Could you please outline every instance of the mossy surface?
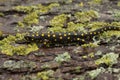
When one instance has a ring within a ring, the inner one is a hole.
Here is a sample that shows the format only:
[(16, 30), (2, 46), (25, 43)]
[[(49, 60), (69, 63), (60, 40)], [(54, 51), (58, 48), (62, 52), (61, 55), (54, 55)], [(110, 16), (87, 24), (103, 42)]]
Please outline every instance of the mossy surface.
[[(45, 39), (45, 35), (44, 38), (47, 43), (35, 40), (24, 44), (24, 40), (27, 42), (28, 39), (23, 39), (26, 34), (22, 33), (30, 33), (31, 36), (36, 37), (37, 35), (41, 35), (41, 32), (49, 34), (50, 31), (55, 32), (73, 32), (85, 33), (94, 31), (103, 27), (110, 26), (120, 27), (120, 12), (119, 7), (120, 5), (119, 0), (23, 0), (0, 0), (0, 30), (3, 32), (0, 32), (0, 36), (2, 36), (0, 42), (0, 80), (94, 80), (109, 80), (114, 78), (119, 80), (120, 73), (119, 64), (120, 60), (119, 56), (120, 42), (119, 37), (120, 39), (120, 31), (115, 31), (113, 30), (102, 33), (93, 37), (85, 37), (83, 38), (86, 44), (80, 45), (76, 42), (67, 43), (67, 40), (65, 44), (59, 43), (61, 44), (55, 42), (54, 46), (54, 42), (49, 44), (49, 40)], [(16, 41), (20, 42), (23, 40), (23, 44), (16, 43)], [(53, 35), (49, 39), (54, 39)], [(7, 33), (9, 36), (5, 39)], [(63, 35), (64, 36), (68, 37), (70, 35)], [(55, 38), (59, 38), (57, 35)], [(38, 45), (41, 44), (38, 49)], [(45, 45), (47, 47), (41, 47)], [(64, 38), (61, 42), (65, 40)], [(15, 33), (19, 32), (19, 34)], [(36, 35), (32, 35), (32, 33)]]
[(97, 65), (104, 64), (104, 63), (109, 66), (113, 66), (112, 65), (117, 63), (118, 62), (117, 58), (118, 60), (119, 55), (111, 52), (112, 53), (109, 53), (105, 55), (103, 55), (99, 60), (98, 58), (95, 62)]
[[(48, 31), (57, 32), (64, 32), (77, 31), (85, 33), (89, 31), (87, 31), (86, 30), (88, 27), (90, 32), (91, 31), (93, 31), (100, 28), (107, 26), (113, 26), (118, 27), (120, 26), (120, 22), (114, 22), (110, 23), (101, 21), (91, 21), (94, 19), (98, 19), (99, 17), (99, 15), (97, 11), (91, 10), (87, 10), (89, 11), (77, 12), (73, 15), (76, 15), (74, 16), (76, 19), (77, 23), (73, 22), (74, 21), (67, 22), (67, 19), (72, 17), (66, 14), (62, 14), (52, 17), (54, 18), (49, 21), (51, 26), (53, 27), (49, 28), (48, 27)], [(115, 33), (113, 35), (117, 35), (119, 36), (119, 31), (115, 31)], [(114, 31), (110, 31), (111, 33), (114, 32)], [(112, 34), (109, 33), (107, 34), (110, 34), (112, 37)], [(66, 25), (68, 26), (65, 26)]]
[(34, 44), (24, 45), (19, 45), (15, 44), (15, 41), (19, 39), (22, 39), (23, 37), (23, 35), (19, 34), (18, 34), (15, 36), (9, 35), (9, 36), (1, 41), (0, 42), (0, 49), (3, 54), (11, 55), (11, 56), (15, 54), (20, 55), (26, 55), (33, 51), (38, 50), (38, 46), (37, 48), (36, 44), (32, 43)]
[(37, 76), (38, 78), (43, 80), (47, 80), (51, 79), (51, 78), (53, 75), (54, 71), (50, 70), (47, 71), (39, 72), (38, 71)]
[(13, 7), (13, 11), (14, 10), (27, 13), (28, 14), (24, 17), (23, 21), (18, 23), (18, 26), (22, 26), (23, 28), (24, 24), (28, 26), (35, 25), (33, 24), (38, 24), (39, 22), (39, 15), (45, 13), (46, 13), (54, 7), (56, 7), (60, 5), (57, 3), (52, 3), (47, 6), (45, 6), (41, 4), (36, 5), (32, 6), (19, 6)]
[(4, 15), (4, 14), (0, 12), (0, 17), (3, 17)]
[(89, 10), (87, 11), (81, 12), (77, 12), (76, 11), (75, 16), (79, 22), (83, 23), (88, 22), (95, 18), (98, 18), (99, 16), (98, 12), (93, 10)]
[[(118, 27), (120, 26), (120, 22), (114, 22), (110, 23), (104, 22), (100, 22), (96, 21), (92, 22), (90, 21), (95, 18), (99, 18), (98, 12), (91, 10), (83, 12), (77, 12), (75, 13), (75, 17), (78, 23), (72, 22), (73, 21), (67, 22), (67, 19), (71, 17), (70, 15), (66, 14), (61, 14), (54, 17), (49, 21), (51, 26), (53, 27), (49, 28), (48, 27), (48, 31), (57, 32), (63, 32), (78, 31), (84, 33), (89, 32), (85, 29), (90, 28), (89, 31), (93, 31), (102, 27), (109, 26), (114, 26)], [(1, 46), (1, 48), (0, 46), (2, 53), (4, 53), (10, 55), (16, 54), (21, 55), (27, 54), (38, 49), (36, 45), (36, 44), (25, 45), (17, 46), (16, 47), (15, 41), (17, 36), (12, 36), (10, 35), (9, 37), (1, 41), (0, 40)], [(22, 24), (22, 22), (19, 22), (19, 25), (24, 26), (24, 23), (28, 25), (37, 24), (39, 23), (39, 19), (38, 21), (39, 16), (38, 15), (39, 11), (37, 10), (34, 11), (36, 12), (30, 12), (32, 13), (28, 12), (31, 10), (26, 10), (26, 8), (25, 6), (25, 11), (27, 11), (29, 14), (25, 16), (25, 17)], [(106, 32), (101, 35), (103, 39), (105, 37), (110, 37), (114, 35), (118, 36), (119, 38), (120, 34), (119, 31), (108, 31), (110, 32)], [(95, 43), (84, 44), (83, 47), (97, 47), (99, 42), (93, 42)], [(59, 6), (56, 4), (52, 5), (51, 3), (49, 6), (49, 9), (54, 6)], [(37, 5), (38, 7), (43, 6), (41, 5)], [(64, 28), (65, 26), (65, 24), (67, 24), (66, 28)], [(36, 13), (37, 11), (37, 15)], [(20, 38), (20, 35), (19, 36)], [(11, 45), (12, 44), (14, 45)]]

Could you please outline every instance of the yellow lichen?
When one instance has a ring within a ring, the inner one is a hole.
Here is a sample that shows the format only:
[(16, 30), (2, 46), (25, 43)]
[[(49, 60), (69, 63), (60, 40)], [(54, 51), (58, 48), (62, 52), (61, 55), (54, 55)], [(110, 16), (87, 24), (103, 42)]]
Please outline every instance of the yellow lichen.
[(51, 3), (50, 5), (46, 6), (44, 6), (40, 4), (32, 6), (19, 6), (13, 7), (13, 10), (24, 12), (28, 13), (23, 20), (24, 21), (19, 22), (18, 25), (18, 26), (22, 26), (23, 28), (24, 23), (29, 26), (34, 24), (38, 24), (39, 22), (39, 14), (42, 14), (47, 12), (53, 8), (54, 7), (56, 7), (60, 5), (57, 3)]
[(24, 27), (24, 24), (23, 23), (19, 21), (18, 24), (18, 26), (23, 27)]
[(66, 30), (69, 31), (84, 31), (84, 27), (85, 25), (81, 23), (76, 23), (76, 24), (72, 22), (67, 23), (68, 25)]
[(118, 1), (117, 6), (120, 7), (120, 1)]
[(23, 21), (24, 23), (28, 25), (37, 24), (39, 23), (38, 16), (38, 14), (34, 12), (31, 13), (25, 16), (25, 17)]
[(67, 17), (67, 15), (63, 14), (56, 16), (50, 21), (50, 25), (54, 27), (63, 27), (66, 21)]
[(0, 17), (3, 17), (4, 15), (4, 14), (0, 12)]
[(28, 6), (30, 7), (26, 6), (16, 6), (12, 8), (14, 9), (12, 10), (17, 10), (18, 11), (30, 13), (32, 11), (32, 7)]
[(1, 30), (0, 32), (0, 36), (4, 35), (3, 34)]
[(112, 53), (109, 53), (105, 55), (104, 54), (101, 58), (96, 60), (95, 63), (97, 65), (99, 65), (105, 63), (107, 65), (111, 66), (116, 63), (117, 63), (117, 59), (119, 56), (120, 55), (110, 52)]
[(100, 22), (96, 21), (98, 22), (91, 22), (86, 26), (90, 28), (91, 28), (92, 31), (98, 29), (109, 25), (109, 23), (105, 22)]
[(90, 11), (82, 12), (77, 12), (75, 13), (75, 17), (76, 17), (78, 21), (83, 23), (88, 22), (92, 19), (97, 18), (99, 17), (98, 12), (97, 12), (93, 10), (88, 10)]
[(81, 1), (79, 4), (80, 7), (83, 7), (84, 5), (83, 1), (82, 3)]
[(54, 71), (50, 70), (46, 71), (39, 72), (37, 73), (37, 77), (42, 80), (50, 80), (50, 79), (53, 75)]
[(83, 44), (82, 47), (87, 48), (85, 47), (90, 47), (94, 48), (99, 46), (97, 41), (92, 43), (91, 42), (88, 44)]
[(9, 35), (9, 36), (1, 41), (0, 42), (0, 49), (2, 53), (7, 55), (11, 55), (11, 56), (15, 54), (20, 55), (26, 55), (33, 51), (37, 50), (38, 48), (36, 44), (22, 45), (16, 45), (15, 42), (18, 38), (19, 36), (19, 39), (22, 39), (23, 36), (19, 34), (18, 34), (15, 36)]
[(49, 31), (56, 32), (63, 32), (67, 31), (63, 28), (58, 26), (59, 27), (53, 27), (48, 29)]
[(91, 6), (94, 5), (100, 5), (102, 2), (102, 0), (92, 0), (87, 3), (91, 5)]

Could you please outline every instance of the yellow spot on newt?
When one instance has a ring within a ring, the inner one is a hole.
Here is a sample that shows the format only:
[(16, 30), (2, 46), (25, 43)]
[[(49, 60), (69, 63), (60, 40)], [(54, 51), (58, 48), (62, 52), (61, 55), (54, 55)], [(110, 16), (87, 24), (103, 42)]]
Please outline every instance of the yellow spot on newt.
[(44, 36), (44, 34), (41, 34), (41, 36)]
[(70, 37), (67, 37), (67, 39), (70, 39)]
[(83, 42), (86, 40), (82, 39)]
[(62, 39), (62, 36), (59, 38)]
[(48, 43), (46, 42), (42, 43), (45, 45)]
[(80, 40), (80, 38), (77, 38), (77, 40)]
[(94, 36), (96, 33), (97, 32), (94, 32)]
[(48, 34), (48, 37), (50, 37), (50, 34)]
[(81, 36), (84, 36), (84, 34), (81, 34)]
[(71, 33), (68, 33), (68, 35), (71, 35)]
[(60, 32), (59, 35), (62, 35)]
[(55, 33), (54, 35), (53, 33), (53, 37), (56, 37)]
[(64, 36), (67, 36), (65, 33)]

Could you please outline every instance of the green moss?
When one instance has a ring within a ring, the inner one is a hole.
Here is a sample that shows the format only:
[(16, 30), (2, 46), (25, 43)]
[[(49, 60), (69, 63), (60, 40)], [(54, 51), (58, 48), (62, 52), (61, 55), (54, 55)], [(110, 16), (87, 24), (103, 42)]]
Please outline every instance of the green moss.
[(65, 32), (67, 30), (61, 27), (51, 27), (53, 28), (48, 28), (48, 31), (57, 32)]
[(7, 55), (11, 55), (11, 56), (15, 54), (20, 55), (26, 55), (33, 51), (37, 50), (38, 48), (36, 44), (22, 45), (16, 45), (15, 42), (16, 40), (24, 38), (23, 37), (23, 36), (19, 34), (18, 34), (15, 36), (9, 35), (9, 36), (1, 41), (0, 42), (0, 49), (2, 53)]
[(91, 31), (96, 30), (96, 29), (104, 27), (109, 25), (109, 23), (105, 22), (100, 22), (96, 21), (98, 22), (92, 22), (88, 23), (87, 27), (91, 28)]
[(4, 35), (3, 34), (1, 30), (0, 32), (0, 36)]
[(46, 63), (42, 65), (41, 68), (44, 69), (50, 68), (50, 64), (48, 63)]
[(93, 70), (88, 72), (88, 74), (91, 78), (92, 80), (96, 78), (99, 74), (103, 72), (103, 69), (101, 68), (99, 69)]
[(45, 13), (52, 9), (52, 8), (60, 6), (58, 3), (51, 3), (51, 4), (47, 6), (44, 6), (40, 4), (39, 3), (36, 7), (39, 9), (35, 10), (40, 13)]
[(75, 68), (75, 72), (80, 72), (81, 70), (81, 66), (76, 66)]
[(120, 27), (120, 22), (113, 22), (109, 25), (113, 26)]
[(4, 23), (0, 23), (0, 26), (4, 25), (2, 24)]
[(100, 46), (98, 45), (99, 41), (98, 41), (91, 43), (91, 42), (87, 44), (83, 44), (82, 47), (87, 48), (85, 47), (90, 47), (94, 48)]
[(68, 52), (64, 52), (66, 53), (60, 54), (54, 59), (54, 60), (59, 63), (62, 63), (64, 61), (69, 61), (71, 58), (70, 54)]
[[(66, 30), (69, 31), (79, 31), (84, 32), (85, 31), (84, 27), (85, 25), (81, 23), (76, 23), (76, 24), (72, 22), (70, 22), (66, 24), (68, 25)], [(74, 27), (73, 28), (73, 26), (74, 26)]]
[(30, 7), (32, 6), (15, 6), (17, 7), (13, 7), (13, 10), (24, 12), (29, 13), (32, 11), (33, 7), (34, 6)]
[(0, 12), (0, 17), (3, 17), (4, 15), (4, 14)]
[(67, 19), (67, 15), (65, 14), (61, 14), (57, 16), (56, 16), (51, 20), (50, 21), (50, 25), (57, 28), (58, 27), (63, 27)]
[(23, 23), (19, 21), (18, 24), (18, 26), (23, 27), (24, 27), (24, 24)]
[(113, 36), (114, 35), (118, 37), (120, 37), (120, 31), (109, 31), (105, 32), (102, 34), (101, 35), (100, 39), (101, 37), (102, 39), (105, 38), (109, 38)]
[[(56, 21), (55, 25), (57, 25), (48, 29), (49, 31), (58, 32), (66, 32), (77, 31), (86, 32), (84, 28), (85, 25), (81, 23), (68, 22), (67, 24), (67, 28), (63, 28), (64, 24), (64, 23), (64, 20), (63, 22), (61, 20), (61, 23), (63, 23), (63, 24), (62, 24), (58, 24), (60, 23)], [(54, 23), (54, 22), (53, 21), (53, 23)], [(74, 26), (74, 27), (73, 28), (73, 26)]]
[(40, 4), (32, 6), (19, 6), (13, 7), (13, 10), (24, 12), (28, 13), (23, 20), (23, 21), (18, 23), (18, 26), (22, 26), (22, 28), (24, 24), (28, 25), (29, 26), (34, 24), (38, 24), (39, 22), (39, 14), (41, 14), (46, 13), (54, 7), (56, 7), (60, 5), (57, 3), (53, 3), (47, 6), (44, 6)]
[(29, 68), (31, 70), (36, 68), (36, 63), (31, 61), (27, 61), (19, 60), (21, 61), (10, 60), (6, 60), (1, 67), (6, 68), (8, 70), (12, 70), (24, 68), (25, 70), (25, 68), (28, 69)]
[(50, 80), (50, 79), (53, 75), (54, 71), (50, 70), (46, 71), (39, 72), (37, 73), (37, 77), (42, 80)]
[(39, 22), (38, 17), (39, 17), (37, 13), (35, 12), (33, 12), (25, 16), (24, 21), (23, 19), (23, 23), (24, 23), (30, 26), (30, 25), (34, 24), (38, 24)]
[(113, 15), (112, 13), (112, 15), (116, 21), (119, 21), (120, 19), (120, 10), (115, 10)]
[(105, 55), (103, 55), (99, 60), (98, 58), (95, 62), (96, 65), (100, 65), (100, 64), (104, 63), (109, 66), (113, 66), (112, 65), (117, 63), (117, 60), (119, 56), (119, 54), (117, 54), (110, 52), (112, 53), (109, 53)]
[(85, 55), (86, 56), (82, 56), (83, 59), (85, 59), (89, 57)]
[(93, 58), (95, 56), (93, 52), (92, 52), (87, 55), (91, 58)]
[(34, 27), (30, 27), (30, 32), (38, 32), (40, 31), (45, 27), (41, 26), (32, 26)]
[(53, 7), (57, 7), (61, 5), (58, 3), (53, 3), (48, 6), (48, 10), (52, 9)]
[(49, 21), (51, 26), (54, 26), (48, 29), (49, 31), (58, 32), (65, 32), (66, 30), (67, 29), (63, 28), (65, 24), (67, 19), (67, 15), (65, 14), (61, 14), (59, 15), (54, 17), (53, 19)]
[(98, 12), (97, 12), (93, 10), (88, 10), (90, 11), (81, 12), (77, 12), (76, 11), (75, 16), (78, 21), (83, 23), (88, 22), (95, 18), (98, 18), (99, 17)]
[(73, 0), (61, 0), (61, 3), (64, 4), (68, 4), (73, 2)]
[(120, 1), (118, 1), (117, 6), (120, 7)]
[(92, 0), (88, 2), (91, 6), (94, 5), (100, 5), (102, 2), (102, 0)]
[(46, 13), (47, 12), (54, 7), (56, 7), (60, 5), (57, 3), (51, 3), (51, 4), (47, 6), (41, 5), (43, 4), (39, 4), (32, 6), (19, 6), (13, 7), (13, 10), (24, 12), (29, 13), (33, 12)]
[(80, 7), (83, 7), (84, 5), (83, 1), (82, 3), (81, 1), (79, 4)]

